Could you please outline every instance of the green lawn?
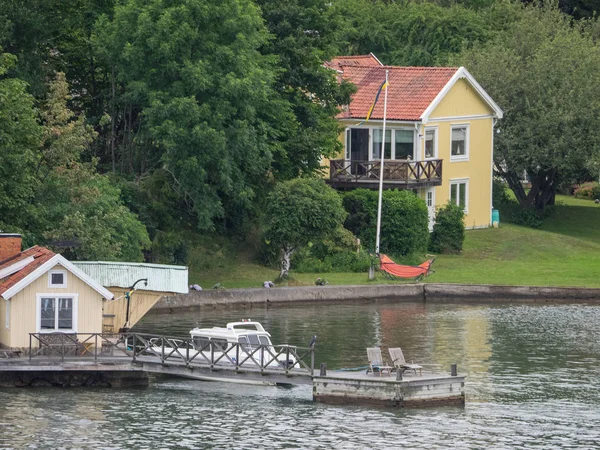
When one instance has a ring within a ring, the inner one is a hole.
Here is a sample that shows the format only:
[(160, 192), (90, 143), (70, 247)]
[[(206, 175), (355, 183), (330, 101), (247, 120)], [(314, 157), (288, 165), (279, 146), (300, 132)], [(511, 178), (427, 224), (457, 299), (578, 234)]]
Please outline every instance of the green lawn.
[[(600, 287), (600, 206), (588, 200), (580, 200), (569, 197), (559, 197), (555, 213), (545, 221), (542, 229), (532, 229), (501, 222), (500, 229), (468, 230), (463, 251), (461, 255), (439, 255), (434, 265), (435, 274), (427, 278), (426, 282), (485, 284), (572, 286)], [(208, 288), (219, 282), (227, 288), (246, 287), (261, 287), (264, 280), (275, 280), (279, 271), (249, 262), (242, 252), (233, 257), (224, 258), (221, 262), (199, 270), (190, 266), (190, 280)], [(289, 285), (312, 285), (317, 277), (324, 277), (332, 284), (368, 284), (367, 273), (296, 273), (292, 271), (293, 279)], [(375, 283), (387, 283), (383, 277), (378, 276)]]

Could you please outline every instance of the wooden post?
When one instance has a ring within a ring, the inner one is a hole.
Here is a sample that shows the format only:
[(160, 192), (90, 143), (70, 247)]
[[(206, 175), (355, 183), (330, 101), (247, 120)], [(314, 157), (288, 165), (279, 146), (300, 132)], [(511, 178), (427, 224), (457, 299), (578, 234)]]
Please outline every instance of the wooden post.
[(29, 337), (29, 359), (31, 362), (32, 356), (32, 335), (30, 332)]
[(98, 335), (97, 333), (94, 335), (95, 339), (94, 349), (95, 349), (94, 355), (94, 359), (97, 360), (97, 356), (98, 340)]
[(397, 371), (396, 376), (396, 381), (401, 381), (403, 380), (403, 376), (402, 371), (400, 368), (397, 368), (396, 371)]
[(457, 376), (457, 364), (451, 364), (451, 376)]
[(327, 374), (327, 368), (326, 363), (321, 363), (320, 368), (320, 376), (326, 376)]

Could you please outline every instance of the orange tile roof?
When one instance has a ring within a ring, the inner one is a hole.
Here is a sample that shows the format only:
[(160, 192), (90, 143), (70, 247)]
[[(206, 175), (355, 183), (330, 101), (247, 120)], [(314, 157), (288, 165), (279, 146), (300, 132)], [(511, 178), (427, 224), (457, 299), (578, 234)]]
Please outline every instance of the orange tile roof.
[(325, 63), (325, 66), (334, 69), (338, 70), (342, 70), (343, 66), (372, 66), (379, 67), (383, 66), (381, 62), (371, 53), (368, 55), (340, 56), (334, 58), (330, 61)]
[(20, 281), (36, 270), (36, 269), (55, 256), (55, 253), (46, 248), (38, 246), (34, 246), (10, 258), (0, 262), (0, 270), (29, 257), (33, 257), (35, 260), (17, 272), (12, 274), (0, 281), (0, 295), (1, 295)]
[[(387, 119), (396, 120), (419, 121), (423, 113), (452, 77), (457, 72), (458, 68), (442, 67), (399, 67), (395, 66), (347, 65), (341, 64), (341, 77), (356, 85), (357, 91), (352, 97), (349, 107), (339, 114), (337, 118), (356, 119), (364, 119), (375, 98), (377, 91), (385, 79), (385, 71), (389, 69), (389, 87), (387, 109)], [(384, 104), (383, 91), (370, 119), (383, 120)]]

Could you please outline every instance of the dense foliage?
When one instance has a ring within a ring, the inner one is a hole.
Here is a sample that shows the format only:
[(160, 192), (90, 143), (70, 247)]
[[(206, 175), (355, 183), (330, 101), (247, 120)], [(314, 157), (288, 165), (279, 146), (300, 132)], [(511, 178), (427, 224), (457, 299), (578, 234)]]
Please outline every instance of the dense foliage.
[(339, 194), (327, 185), (322, 179), (314, 178), (298, 178), (280, 183), (270, 193), (264, 215), (265, 238), (268, 244), (278, 249), (280, 253), (280, 278), (287, 278), (290, 267), (290, 259), (296, 251), (312, 242), (317, 242), (330, 236), (341, 226), (346, 216)]
[(435, 221), (428, 246), (429, 250), (435, 253), (458, 253), (462, 251), (465, 236), (464, 213), (463, 208), (455, 204), (448, 202), (447, 204), (436, 209)]
[[(541, 210), (552, 204), (557, 188), (595, 179), (600, 170), (600, 102), (600, 24), (595, 16), (598, 3), (592, 0), (529, 1), (491, 0), (433, 0), (427, 1), (351, 0), (158, 0), (150, 2), (141, 0), (5, 0), (0, 10), (0, 229), (25, 233), (26, 243), (52, 244), (72, 257), (129, 259), (184, 263), (193, 234), (214, 232), (240, 238), (259, 223), (269, 193), (280, 181), (317, 174), (323, 157), (334, 155), (340, 148), (337, 109), (346, 104), (353, 87), (342, 83), (322, 63), (337, 54), (376, 54), (384, 64), (413, 65), (465, 64), (506, 113), (495, 139), (496, 166), (523, 208)], [(364, 248), (375, 247), (371, 200), (364, 198), (351, 214), (346, 225), (363, 240)], [(402, 253), (414, 251), (399, 238), (393, 238), (396, 224), (383, 226), (382, 247)], [(337, 254), (357, 255), (349, 250), (317, 248), (302, 251), (306, 262), (331, 260)], [(533, 189), (525, 192), (521, 180), (526, 171)], [(414, 233), (415, 248), (424, 247), (421, 231)], [(400, 205), (387, 198), (392, 217)]]
[[(425, 251), (428, 239), (428, 213), (425, 202), (409, 191), (388, 190), (383, 192), (380, 252), (406, 256)], [(345, 223), (345, 227), (359, 237), (364, 248), (375, 251), (378, 192), (362, 189), (357, 189), (344, 194), (343, 203), (348, 213), (348, 217)]]
[[(499, 133), (496, 137), (494, 154), (497, 171), (509, 184), (522, 208), (541, 210), (554, 203), (555, 195), (561, 183), (572, 182), (590, 159), (597, 158), (600, 151), (600, 80), (600, 49), (594, 39), (587, 22), (575, 24), (551, 4), (540, 7), (522, 8), (520, 18), (485, 44), (476, 46), (464, 53), (461, 59), (492, 97), (504, 108), (505, 116), (499, 124)], [(526, 190), (522, 180), (524, 171), (528, 176), (532, 188)]]
[(301, 272), (366, 272), (369, 268), (371, 264), (371, 258), (368, 252), (362, 249), (356, 237), (348, 230), (340, 226), (330, 235), (322, 239), (314, 241), (296, 253), (292, 259), (292, 263), (296, 271)]

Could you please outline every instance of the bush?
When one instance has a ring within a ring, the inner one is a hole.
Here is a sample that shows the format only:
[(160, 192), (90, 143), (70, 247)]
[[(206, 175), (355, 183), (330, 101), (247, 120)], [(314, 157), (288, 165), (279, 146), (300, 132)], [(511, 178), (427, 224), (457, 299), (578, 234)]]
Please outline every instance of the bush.
[(315, 243), (312, 243), (296, 253), (292, 259), (295, 270), (299, 272), (321, 273), (330, 272), (364, 272), (368, 270), (370, 265), (370, 257), (367, 252), (361, 251), (359, 249), (356, 237), (349, 231), (340, 226), (331, 236)]
[(600, 197), (600, 185), (596, 182), (588, 182), (579, 185), (575, 187), (574, 192), (574, 197), (584, 199), (589, 199), (593, 200)]
[(493, 183), (493, 207), (497, 209), (498, 208), (503, 205), (510, 203), (511, 201), (510, 197), (507, 191), (507, 187), (505, 183), (498, 179), (494, 178)]
[(437, 209), (433, 231), (430, 237), (429, 250), (436, 253), (458, 253), (462, 251), (465, 235), (464, 216), (464, 212), (463, 208), (452, 203), (448, 202), (446, 205)]
[(542, 216), (539, 212), (534, 209), (521, 209), (514, 212), (512, 215), (511, 221), (515, 224), (532, 228), (540, 228), (542, 225)]
[[(427, 247), (428, 233), (428, 214), (425, 202), (410, 191), (402, 190), (387, 190), (383, 194), (380, 252), (389, 253), (403, 256), (424, 251)], [(364, 248), (375, 250), (378, 192), (362, 189), (358, 189), (344, 194), (343, 203), (349, 215), (344, 226), (359, 237)]]

